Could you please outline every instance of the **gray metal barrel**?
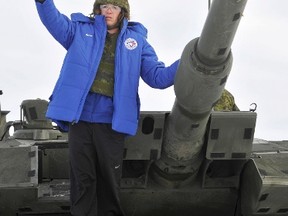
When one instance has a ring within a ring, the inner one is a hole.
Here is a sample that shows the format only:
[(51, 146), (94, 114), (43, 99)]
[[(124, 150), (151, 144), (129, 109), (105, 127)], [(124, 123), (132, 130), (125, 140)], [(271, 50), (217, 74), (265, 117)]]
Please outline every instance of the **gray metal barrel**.
[(154, 175), (155, 179), (166, 186), (176, 187), (190, 181), (195, 177), (204, 158), (203, 154), (203, 147), (207, 123), (213, 107), (220, 97), (224, 88), (232, 66), (232, 61), (231, 46), (246, 4), (248, 0), (214, 0), (209, 11), (201, 36), (188, 43), (182, 54), (179, 67), (176, 75), (174, 87), (176, 98), (172, 111), (168, 117), (165, 127), (165, 138), (164, 138), (161, 158), (156, 162), (154, 168), (156, 175)]

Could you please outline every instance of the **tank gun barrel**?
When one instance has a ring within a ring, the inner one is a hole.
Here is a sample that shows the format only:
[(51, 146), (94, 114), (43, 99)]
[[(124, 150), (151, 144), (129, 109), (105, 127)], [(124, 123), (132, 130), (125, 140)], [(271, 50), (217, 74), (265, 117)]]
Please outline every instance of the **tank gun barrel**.
[(234, 37), (244, 10), (247, 0), (223, 0), (225, 1), (214, 0), (208, 15), (203, 29), (197, 45), (197, 52), (200, 60), (204, 63), (208, 65), (217, 65), (223, 63), (227, 58), (229, 54)]
[(182, 54), (175, 80), (174, 87), (176, 98), (172, 111), (168, 117), (165, 126), (165, 132), (161, 157), (155, 164), (153, 174), (155, 174), (154, 179), (159, 182), (174, 187), (178, 187), (179, 185), (191, 180), (195, 177), (204, 158), (203, 150), (206, 127), (213, 107), (220, 98), (232, 66), (232, 61), (231, 46), (241, 17), (246, 4), (247, 0), (214, 0), (209, 11), (201, 36), (188, 43)]

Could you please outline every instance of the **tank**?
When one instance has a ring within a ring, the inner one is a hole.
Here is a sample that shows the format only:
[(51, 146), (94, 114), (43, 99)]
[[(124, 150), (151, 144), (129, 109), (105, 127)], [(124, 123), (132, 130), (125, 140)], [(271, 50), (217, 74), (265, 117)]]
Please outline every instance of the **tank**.
[[(245, 111), (217, 111), (213, 109), (223, 93), (232, 65), (232, 57), (231, 46), (244, 10), (247, 0), (213, 0), (205, 24), (199, 38), (194, 39), (188, 43), (183, 52), (175, 80), (175, 102), (171, 111), (142, 111), (136, 136), (127, 138), (125, 142), (122, 178), (121, 183), (121, 201), (126, 216), (179, 216), (195, 215), (200, 216), (268, 216), (288, 216), (288, 210), (288, 141), (268, 141), (254, 138), (257, 115), (255, 110)], [(0, 138), (0, 215), (10, 216), (19, 215), (69, 215), (69, 168), (67, 134), (61, 131), (44, 117), (49, 102), (39, 99), (23, 101), (20, 107), (20, 120), (5, 123), (8, 111), (1, 111)], [(14, 134), (8, 133), (13, 126)]]

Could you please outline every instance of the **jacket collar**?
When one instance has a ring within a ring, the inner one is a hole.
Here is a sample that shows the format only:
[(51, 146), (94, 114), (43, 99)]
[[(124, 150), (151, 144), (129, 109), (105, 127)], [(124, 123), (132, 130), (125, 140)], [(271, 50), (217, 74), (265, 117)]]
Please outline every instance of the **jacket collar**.
[[(104, 16), (100, 15), (96, 15), (95, 18), (91, 18), (86, 16), (81, 13), (75, 13), (71, 14), (71, 20), (75, 22), (93, 23), (101, 30), (106, 31), (107, 29), (107, 28)], [(146, 38), (147, 38), (147, 34), (148, 32), (147, 30), (141, 23), (137, 22), (129, 22), (126, 17), (125, 19), (124, 17), (123, 22), (121, 29), (121, 33), (125, 31), (127, 29), (134, 31), (140, 34)]]

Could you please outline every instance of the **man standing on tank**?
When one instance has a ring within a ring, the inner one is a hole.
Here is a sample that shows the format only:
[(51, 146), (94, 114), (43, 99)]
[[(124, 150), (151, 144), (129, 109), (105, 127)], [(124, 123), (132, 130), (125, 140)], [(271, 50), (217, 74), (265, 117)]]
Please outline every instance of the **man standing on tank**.
[(126, 135), (136, 135), (140, 109), (140, 102), (138, 94), (140, 76), (150, 87), (162, 89), (172, 86), (178, 65), (178, 61), (167, 67), (160, 61), (151, 45), (146, 41), (147, 31), (143, 25), (137, 22), (130, 22), (130, 9), (128, 0), (95, 0), (92, 14), (88, 17), (80, 13), (72, 14), (70, 19), (58, 11), (54, 4), (53, 0), (36, 0), (37, 9), (42, 22), (52, 35), (67, 51), (58, 80), (51, 96), (46, 116), (54, 121), (61, 128), (68, 131), (69, 150), (71, 170), (70, 174), (71, 190), (71, 214), (75, 216), (101, 216), (124, 215), (119, 200), (120, 178), (121, 179), (124, 141)]

